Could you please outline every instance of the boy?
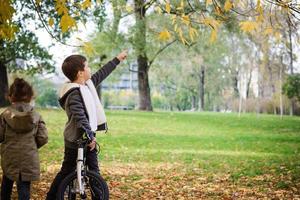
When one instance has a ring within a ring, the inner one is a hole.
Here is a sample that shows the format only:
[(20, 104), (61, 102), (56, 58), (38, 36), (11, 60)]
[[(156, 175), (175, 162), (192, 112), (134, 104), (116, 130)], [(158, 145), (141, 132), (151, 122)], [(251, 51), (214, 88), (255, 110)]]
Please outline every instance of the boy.
[(85, 132), (91, 141), (92, 142), (88, 145), (89, 149), (86, 156), (86, 162), (89, 170), (94, 171), (99, 174), (99, 170), (97, 156), (95, 131), (100, 130), (107, 130), (106, 119), (103, 108), (99, 99), (95, 88), (113, 71), (120, 62), (126, 59), (127, 55), (127, 51), (122, 51), (117, 57), (110, 61), (95, 73), (91, 76), (90, 68), (85, 57), (80, 55), (71, 55), (65, 59), (62, 65), (62, 70), (64, 74), (71, 82), (64, 84), (60, 92), (60, 97), (59, 101), (61, 106), (65, 110), (68, 117), (68, 120), (65, 126), (64, 135), (64, 141), (65, 147), (64, 158), (60, 172), (56, 176), (47, 195), (46, 200), (55, 200), (57, 191), (60, 184), (63, 179), (76, 168), (77, 150), (77, 145), (76, 141), (82, 137)]

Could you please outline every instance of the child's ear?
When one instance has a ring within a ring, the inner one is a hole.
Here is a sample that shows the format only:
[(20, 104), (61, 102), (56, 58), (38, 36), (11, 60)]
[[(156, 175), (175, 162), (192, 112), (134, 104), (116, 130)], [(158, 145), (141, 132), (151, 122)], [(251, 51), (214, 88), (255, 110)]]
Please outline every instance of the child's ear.
[(83, 72), (82, 71), (78, 71), (77, 76), (77, 78), (79, 78), (83, 76)]

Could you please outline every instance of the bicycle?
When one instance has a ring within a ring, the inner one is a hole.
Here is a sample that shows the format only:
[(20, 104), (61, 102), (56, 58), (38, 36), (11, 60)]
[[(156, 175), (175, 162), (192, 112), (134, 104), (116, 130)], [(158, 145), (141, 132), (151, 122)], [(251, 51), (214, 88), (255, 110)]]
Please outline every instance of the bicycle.
[(82, 139), (78, 141), (78, 150), (76, 170), (70, 174), (65, 178), (64, 178), (59, 187), (57, 196), (58, 200), (65, 200), (63, 199), (74, 200), (78, 199), (83, 200), (89, 199), (98, 200), (109, 200), (109, 192), (107, 184), (103, 178), (98, 174), (92, 171), (89, 171), (85, 162), (86, 160), (86, 156), (87, 146), (90, 140), (86, 139)]

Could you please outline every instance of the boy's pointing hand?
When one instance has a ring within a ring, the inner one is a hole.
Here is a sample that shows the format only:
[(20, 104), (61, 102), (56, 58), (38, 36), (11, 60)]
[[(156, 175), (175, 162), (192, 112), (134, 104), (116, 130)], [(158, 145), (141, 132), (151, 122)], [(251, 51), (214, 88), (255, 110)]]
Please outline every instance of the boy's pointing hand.
[(122, 61), (126, 59), (127, 58), (128, 50), (124, 50), (124, 51), (120, 53), (117, 57), (120, 61)]

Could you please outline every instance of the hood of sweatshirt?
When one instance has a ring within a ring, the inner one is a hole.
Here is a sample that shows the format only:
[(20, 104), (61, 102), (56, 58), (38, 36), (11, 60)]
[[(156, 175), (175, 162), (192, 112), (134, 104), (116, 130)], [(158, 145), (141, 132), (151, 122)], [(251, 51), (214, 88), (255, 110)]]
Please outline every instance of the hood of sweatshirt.
[(79, 89), (80, 85), (76, 83), (66, 82), (68, 83), (64, 83), (59, 92), (59, 100), (60, 106), (64, 109), (65, 102), (68, 96), (73, 90), (78, 89)]
[(3, 116), (8, 125), (15, 131), (18, 133), (26, 133), (30, 131), (35, 128), (39, 120), (39, 115), (34, 111), (32, 106), (28, 103), (17, 103), (12, 105), (4, 111)]

